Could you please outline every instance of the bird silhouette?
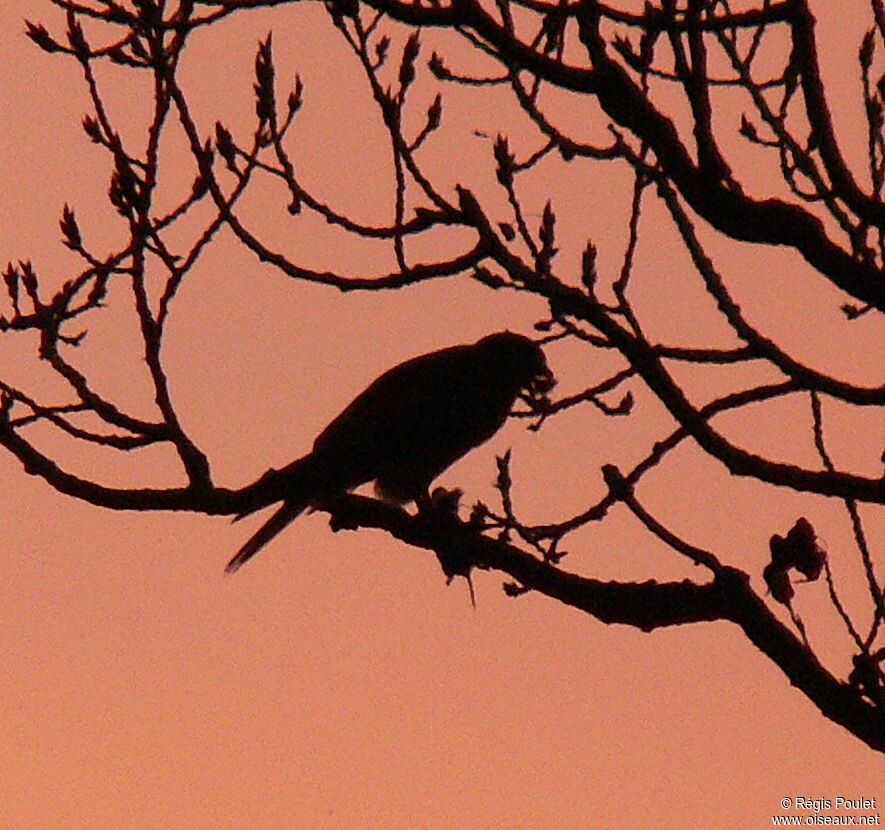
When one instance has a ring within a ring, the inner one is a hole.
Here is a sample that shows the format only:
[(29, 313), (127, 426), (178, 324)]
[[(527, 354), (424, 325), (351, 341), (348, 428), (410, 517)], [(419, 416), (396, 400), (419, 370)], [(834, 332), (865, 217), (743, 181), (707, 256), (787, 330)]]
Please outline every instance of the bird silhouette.
[(555, 383), (540, 347), (527, 337), (505, 331), (487, 336), (472, 344), (453, 346), (412, 358), (386, 371), (348, 405), (315, 440), (312, 451), (281, 470), (272, 470), (253, 488), (258, 495), (236, 520), (278, 500), (284, 503), (241, 548), (226, 567), (228, 573), (237, 570), (304, 511), (373, 480), (380, 497), (400, 503), (425, 500), (432, 481), (467, 452), (488, 440), (504, 423), (518, 397), (541, 400)]

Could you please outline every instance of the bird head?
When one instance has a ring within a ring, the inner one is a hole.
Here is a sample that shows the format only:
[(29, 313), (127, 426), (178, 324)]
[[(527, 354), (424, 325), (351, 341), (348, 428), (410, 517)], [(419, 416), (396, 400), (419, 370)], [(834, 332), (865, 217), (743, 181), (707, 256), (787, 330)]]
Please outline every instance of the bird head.
[(497, 371), (518, 390), (525, 390), (529, 401), (537, 403), (548, 403), (547, 393), (557, 384), (555, 378), (548, 366), (542, 349), (536, 342), (522, 335), (506, 331), (484, 337), (479, 343), (496, 363)]

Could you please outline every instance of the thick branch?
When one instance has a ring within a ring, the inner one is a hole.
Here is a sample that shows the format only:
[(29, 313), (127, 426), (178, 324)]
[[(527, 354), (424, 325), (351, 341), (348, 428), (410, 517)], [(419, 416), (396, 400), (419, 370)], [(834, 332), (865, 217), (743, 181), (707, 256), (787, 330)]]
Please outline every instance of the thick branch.
[(241, 510), (246, 500), (241, 493), (223, 488), (203, 488), (195, 489), (188, 487), (157, 489), (132, 489), (107, 487), (92, 481), (78, 477), (64, 470), (54, 461), (35, 448), (8, 424), (1, 424), (0, 429), (0, 445), (9, 450), (23, 465), (25, 472), (42, 478), (57, 491), (101, 507), (119, 510), (169, 510), (199, 512), (210, 514), (232, 514)]
[(347, 496), (328, 508), (335, 528), (371, 527), (385, 530), (407, 544), (434, 551), (443, 562), (460, 561), (465, 574), (471, 566), (501, 571), (515, 578), (521, 585), (576, 608), (607, 624), (620, 623), (648, 631), (661, 627), (721, 619), (736, 622), (758, 649), (778, 665), (794, 686), (801, 690), (826, 717), (846, 728), (872, 748), (885, 752), (885, 717), (853, 687), (837, 680), (774, 614), (750, 587), (746, 573), (723, 565), (711, 582), (699, 585), (690, 581), (663, 583), (651, 581), (640, 583), (605, 582), (568, 573), (551, 564), (544, 562), (507, 543), (479, 535), (476, 528), (448, 514), (421, 513), (413, 517), (396, 507), (359, 496)]
[[(881, 272), (869, 263), (860, 262), (828, 238), (821, 220), (797, 206), (774, 198), (755, 200), (720, 179), (721, 170), (695, 166), (672, 121), (656, 109), (624, 69), (608, 55), (599, 23), (610, 11), (594, 0), (582, 0), (575, 9), (580, 23), (580, 36), (590, 56), (593, 69), (568, 66), (521, 43), (473, 0), (458, 0), (449, 7), (431, 7), (380, 0), (371, 0), (369, 5), (407, 24), (424, 26), (467, 27), (493, 46), (494, 55), (509, 69), (524, 69), (560, 88), (596, 96), (606, 113), (618, 124), (628, 129), (652, 147), (662, 166), (694, 210), (717, 229), (737, 240), (791, 247), (842, 290), (867, 304), (885, 311), (885, 289)], [(775, 20), (788, 13), (792, 3), (779, 4)], [(867, 199), (865, 210), (872, 210)]]
[[(334, 528), (375, 527), (409, 544), (436, 552), (442, 562), (456, 562), (456, 573), (467, 573), (472, 565), (506, 572), (524, 586), (579, 609), (606, 623), (620, 623), (648, 631), (660, 627), (726, 618), (738, 624), (756, 646), (782, 668), (792, 684), (804, 692), (830, 720), (839, 723), (874, 749), (885, 751), (885, 720), (853, 687), (838, 682), (772, 613), (750, 588), (745, 574), (734, 568), (721, 567), (712, 582), (700, 585), (687, 581), (675, 583), (629, 583), (605, 582), (565, 572), (504, 542), (482, 536), (474, 526), (446, 513), (431, 510), (412, 517), (397, 507), (360, 496), (347, 495), (326, 508), (332, 515)], [(232, 513), (243, 508), (258, 483), (239, 491), (217, 488), (210, 491), (179, 487), (162, 490), (124, 490), (104, 487), (65, 472), (6, 425), (0, 431), (0, 442), (23, 463), (27, 472), (45, 478), (56, 490), (107, 508), (142, 510), (189, 510), (214, 514)]]
[(600, 13), (595, 3), (584, 0), (584, 12), (580, 18), (580, 36), (591, 58), (597, 77), (597, 96), (601, 106), (615, 122), (627, 128), (652, 147), (661, 165), (694, 210), (720, 231), (737, 240), (790, 246), (796, 249), (812, 265), (846, 293), (881, 310), (885, 310), (885, 291), (882, 274), (878, 269), (857, 260), (829, 239), (820, 220), (799, 207), (776, 199), (754, 200), (695, 165), (683, 144), (674, 123), (655, 108), (622, 67), (607, 54), (605, 41), (600, 31)]
[(463, 212), (475, 225), (489, 253), (511, 276), (516, 284), (547, 298), (555, 318), (572, 317), (589, 323), (605, 336), (610, 344), (619, 350), (673, 416), (705, 451), (722, 462), (734, 475), (746, 475), (793, 489), (878, 503), (885, 503), (885, 478), (874, 479), (838, 472), (809, 470), (790, 464), (769, 460), (747, 451), (729, 441), (712, 427), (698, 409), (691, 404), (685, 394), (667, 370), (653, 346), (622, 328), (595, 299), (559, 280), (551, 274), (542, 279), (497, 238), (474, 195), (464, 188), (459, 188)]
[(796, 2), (796, 11), (792, 20), (794, 54), (798, 61), (801, 71), (801, 80), (809, 121), (818, 144), (820, 153), (835, 190), (857, 215), (874, 226), (885, 227), (885, 205), (863, 192), (858, 185), (840, 151), (824, 89), (823, 79), (818, 60), (815, 33), (816, 21), (806, 1)]

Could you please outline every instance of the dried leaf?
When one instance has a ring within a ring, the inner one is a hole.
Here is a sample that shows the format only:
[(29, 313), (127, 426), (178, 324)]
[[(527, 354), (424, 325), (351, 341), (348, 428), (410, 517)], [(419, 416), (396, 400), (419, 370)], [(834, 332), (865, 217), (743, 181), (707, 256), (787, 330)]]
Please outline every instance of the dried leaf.
[(102, 143), (103, 139), (101, 128), (97, 119), (89, 115), (85, 115), (82, 120), (82, 127), (92, 142), (97, 144)]
[(430, 132), (437, 129), (441, 123), (442, 105), (442, 95), (438, 93), (428, 109), (427, 116), (426, 132)]
[(67, 34), (69, 43), (74, 52), (80, 57), (85, 57), (90, 54), (90, 50), (81, 26), (75, 19), (71, 18)]
[(230, 170), (236, 173), (236, 148), (229, 130), (220, 122), (216, 122), (216, 134), (215, 145), (218, 152), (224, 160)]
[(399, 71), (399, 81), (401, 95), (411, 84), (415, 78), (415, 63), (420, 51), (420, 40), (418, 32), (414, 31), (409, 37), (404, 48), (403, 55)]
[(275, 73), (272, 54), (272, 33), (269, 33), (265, 41), (260, 41), (255, 60), (255, 68), (256, 82), (254, 86), (256, 97), (256, 113), (259, 123), (263, 124), (270, 120), (275, 114), (275, 105), (274, 82)]
[(25, 22), (27, 29), (26, 35), (39, 47), (48, 53), (60, 52), (66, 51), (64, 47), (54, 40), (45, 27), (41, 24), (37, 24), (26, 20)]
[(59, 222), (63, 238), (63, 243), (71, 250), (80, 250), (82, 246), (81, 236), (74, 212), (66, 203), (63, 209), (62, 217)]
[(445, 65), (443, 59), (438, 53), (434, 52), (428, 62), (428, 66), (433, 75), (440, 80), (449, 80), (453, 77), (451, 73)]
[(382, 66), (386, 60), (391, 41), (389, 36), (385, 35), (380, 38), (375, 47), (375, 51), (378, 67)]
[(296, 82), (295, 89), (289, 95), (287, 101), (288, 119), (291, 119), (300, 108), (303, 102), (303, 84), (300, 76), (296, 76)]
[(498, 134), (494, 146), (493, 153), (497, 164), (496, 175), (499, 182), (507, 188), (512, 184), (513, 174), (514, 156), (510, 151), (507, 138), (501, 134)]
[(19, 274), (10, 261), (3, 273), (3, 278), (6, 286), (7, 292), (16, 315), (20, 315), (19, 298)]
[(861, 67), (866, 70), (871, 66), (874, 52), (875, 40), (875, 30), (871, 29), (866, 32), (859, 50), (858, 57)]

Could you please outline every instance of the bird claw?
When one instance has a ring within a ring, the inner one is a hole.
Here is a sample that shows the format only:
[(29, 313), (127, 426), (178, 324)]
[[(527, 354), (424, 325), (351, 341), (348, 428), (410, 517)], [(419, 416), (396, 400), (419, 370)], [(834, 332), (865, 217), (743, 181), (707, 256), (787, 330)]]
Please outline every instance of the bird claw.
[(336, 502), (333, 509), (330, 513), (329, 525), (331, 530), (336, 533), (342, 530), (357, 530), (362, 526), (355, 513), (347, 508), (346, 504), (342, 500)]
[[(430, 496), (429, 503), (425, 505), (435, 511), (444, 513), (450, 515), (456, 515), (460, 504), (460, 500), (463, 495), (463, 490), (459, 488), (448, 490), (440, 486), (435, 488)], [(421, 506), (419, 502), (419, 511)]]

